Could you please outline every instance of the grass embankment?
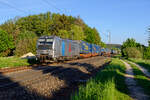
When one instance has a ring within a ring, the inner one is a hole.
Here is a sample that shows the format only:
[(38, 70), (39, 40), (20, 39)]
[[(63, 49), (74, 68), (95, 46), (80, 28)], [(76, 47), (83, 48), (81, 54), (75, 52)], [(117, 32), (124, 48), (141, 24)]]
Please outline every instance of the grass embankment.
[(129, 58), (128, 60), (129, 60), (136, 63), (145, 68), (150, 72), (150, 60), (138, 59)]
[(145, 94), (150, 95), (150, 90), (149, 92), (150, 85), (150, 81), (139, 68), (135, 65), (129, 62), (128, 62), (131, 66), (133, 69), (134, 77), (135, 75), (135, 80), (136, 80), (138, 85), (142, 87), (144, 90)]
[(23, 66), (30, 65), (27, 60), (28, 59), (23, 59), (16, 57), (0, 57), (0, 68), (11, 67), (16, 67)]
[(93, 78), (90, 79), (85, 86), (83, 85), (82, 84), (79, 88), (79, 91), (74, 94), (71, 98), (73, 100), (132, 100), (128, 95), (128, 91), (127, 87), (125, 83), (125, 79), (124, 75), (125, 71), (125, 65), (118, 59), (113, 59), (111, 63), (108, 65)]

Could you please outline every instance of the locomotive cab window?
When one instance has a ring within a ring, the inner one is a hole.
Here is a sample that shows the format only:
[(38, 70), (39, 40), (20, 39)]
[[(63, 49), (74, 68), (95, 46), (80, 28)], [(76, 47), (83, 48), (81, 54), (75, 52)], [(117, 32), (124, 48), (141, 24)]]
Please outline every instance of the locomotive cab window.
[(52, 45), (53, 43), (53, 39), (48, 38), (48, 40), (47, 38), (45, 44), (48, 45)]
[(39, 39), (38, 40), (38, 41), (40, 45), (44, 45), (45, 41), (45, 39), (41, 39), (43, 38)]
[(45, 39), (38, 39), (39, 42), (45, 42)]
[(47, 40), (46, 38), (46, 42), (53, 42), (53, 39), (48, 38)]

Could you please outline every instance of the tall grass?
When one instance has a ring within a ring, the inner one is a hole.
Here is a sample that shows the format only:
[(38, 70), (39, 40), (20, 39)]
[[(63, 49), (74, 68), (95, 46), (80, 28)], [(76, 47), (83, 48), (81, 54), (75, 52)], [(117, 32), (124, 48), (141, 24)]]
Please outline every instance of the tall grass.
[(28, 61), (26, 60), (28, 59), (21, 59), (17, 57), (0, 57), (0, 68), (10, 67), (23, 66), (29, 65)]
[(71, 99), (74, 100), (131, 100), (133, 99), (128, 96), (128, 91), (127, 87), (125, 83), (125, 79), (124, 75), (125, 71), (125, 67), (123, 63), (117, 59), (113, 59), (111, 63), (110, 64), (106, 66), (106, 68), (97, 74), (96, 77), (90, 79), (85, 86), (83, 85), (80, 86), (78, 91), (73, 95), (72, 95)]

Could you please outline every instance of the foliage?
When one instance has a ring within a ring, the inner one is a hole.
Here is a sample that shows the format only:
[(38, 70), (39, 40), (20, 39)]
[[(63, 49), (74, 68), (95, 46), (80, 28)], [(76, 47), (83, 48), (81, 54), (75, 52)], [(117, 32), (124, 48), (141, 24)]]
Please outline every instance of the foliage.
[(123, 51), (126, 57), (133, 58), (142, 58), (142, 53), (135, 47), (128, 47), (123, 50)]
[[(87, 42), (92, 43), (99, 45), (105, 46), (106, 45), (102, 42), (98, 32), (95, 28), (92, 28), (85, 24), (83, 20), (78, 16), (78, 17), (67, 16), (63, 14), (59, 14), (49, 12), (45, 13), (42, 13), (38, 15), (32, 15), (24, 17), (18, 18), (16, 18), (12, 20), (10, 20), (1, 25), (0, 26), (0, 27), (8, 33), (12, 35), (13, 39), (14, 42), (16, 47), (15, 54), (19, 54), (17, 53), (18, 51), (20, 56), (21, 53), (22, 52), (17, 50), (19, 50), (25, 49), (28, 43), (27, 43), (28, 41), (31, 46), (31, 38), (29, 41), (29, 38), (21, 40), (20, 38), (20, 34), (21, 35), (27, 32), (30, 32), (36, 34), (37, 37), (45, 35), (54, 35), (59, 36), (63, 38), (66, 38), (76, 40), (83, 40)], [(32, 51), (34, 52), (36, 50), (27, 50), (24, 52), (22, 54), (28, 51)], [(21, 48), (21, 42), (22, 44), (23, 42), (25, 47), (23, 48), (23, 45)], [(35, 41), (33, 38), (33, 42)], [(18, 43), (19, 41), (20, 43)]]
[(125, 47), (123, 48), (128, 47), (136, 47), (137, 45), (136, 41), (134, 40), (136, 39), (130, 38), (129, 38), (123, 43), (122, 47)]
[(35, 54), (36, 52), (36, 45), (37, 37), (34, 33), (26, 31), (27, 32), (24, 32), (20, 34), (19, 34), (16, 45), (15, 55), (20, 56), (29, 52), (31, 52)]
[(6, 56), (10, 54), (12, 48), (13, 50), (14, 46), (14, 45), (12, 36), (5, 31), (1, 29), (0, 30), (0, 56)]
[(70, 34), (72, 34), (73, 35), (72, 40), (84, 40), (85, 38), (84, 32), (82, 28), (76, 25), (72, 25), (71, 27)]
[(146, 49), (144, 53), (144, 58), (146, 59), (150, 59), (150, 46), (147, 48)]
[(103, 41), (102, 43), (101, 41), (100, 46), (106, 48), (106, 45)]
[(15, 20), (9, 20), (0, 26), (0, 27), (8, 33), (12, 35), (15, 42), (15, 40), (16, 40), (19, 33), (20, 33), (19, 26), (15, 24), (15, 23), (18, 18), (13, 19)]
[(132, 39), (128, 38), (124, 43), (123, 41), (123, 45), (121, 47), (121, 52), (123, 56), (127, 56), (125, 51), (127, 50), (123, 50), (129, 47), (136, 47), (136, 43), (135, 39), (131, 38)]
[(140, 44), (141, 43), (138, 43), (134, 40), (136, 39), (130, 38), (129, 38), (124, 42), (123, 43), (122, 47), (121, 45), (121, 50), (122, 56), (126, 57), (129, 58), (127, 57), (131, 57), (134, 58), (132, 57), (139, 58), (143, 58), (143, 54), (145, 51), (145, 46)]
[(126, 85), (124, 81), (125, 81), (125, 77), (122, 75), (125, 74), (125, 68), (124, 64), (117, 59), (113, 59), (111, 63), (105, 67), (105, 69), (100, 72), (93, 78), (88, 81), (86, 85), (82, 85), (79, 87), (79, 91), (74, 94), (71, 99), (74, 100), (131, 100), (131, 99), (128, 95), (129, 92)]
[(86, 27), (84, 31), (84, 32), (86, 36), (85, 41), (87, 41), (87, 42), (99, 45), (101, 44), (101, 39), (98, 32), (95, 28)]

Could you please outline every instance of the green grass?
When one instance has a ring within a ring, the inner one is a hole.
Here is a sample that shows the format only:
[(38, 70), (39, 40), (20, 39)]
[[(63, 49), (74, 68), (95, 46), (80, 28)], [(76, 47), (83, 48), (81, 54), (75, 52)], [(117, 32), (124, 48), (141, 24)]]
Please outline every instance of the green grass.
[(138, 59), (129, 58), (128, 60), (129, 60), (138, 64), (145, 68), (150, 72), (150, 60)]
[(23, 66), (29, 65), (28, 61), (26, 60), (28, 59), (21, 59), (17, 57), (0, 57), (0, 68), (10, 67), (14, 67), (18, 66), (16, 67)]
[(133, 72), (135, 77), (136, 82), (137, 80), (138, 85), (142, 87), (143, 88), (145, 93), (148, 95), (150, 95), (150, 91), (149, 90), (150, 86), (150, 82), (148, 78), (146, 77), (142, 71), (140, 71), (140, 69), (135, 65), (129, 62), (128, 62), (131, 66), (133, 68)]
[(89, 80), (86, 85), (83, 85), (79, 86), (79, 90), (73, 95), (72, 94), (71, 100), (131, 100), (133, 99), (128, 96), (129, 93), (127, 87), (125, 83), (125, 76), (124, 78), (125, 70), (125, 65), (118, 59), (113, 59), (111, 63), (104, 68), (106, 69), (104, 69), (100, 72), (94, 77)]

